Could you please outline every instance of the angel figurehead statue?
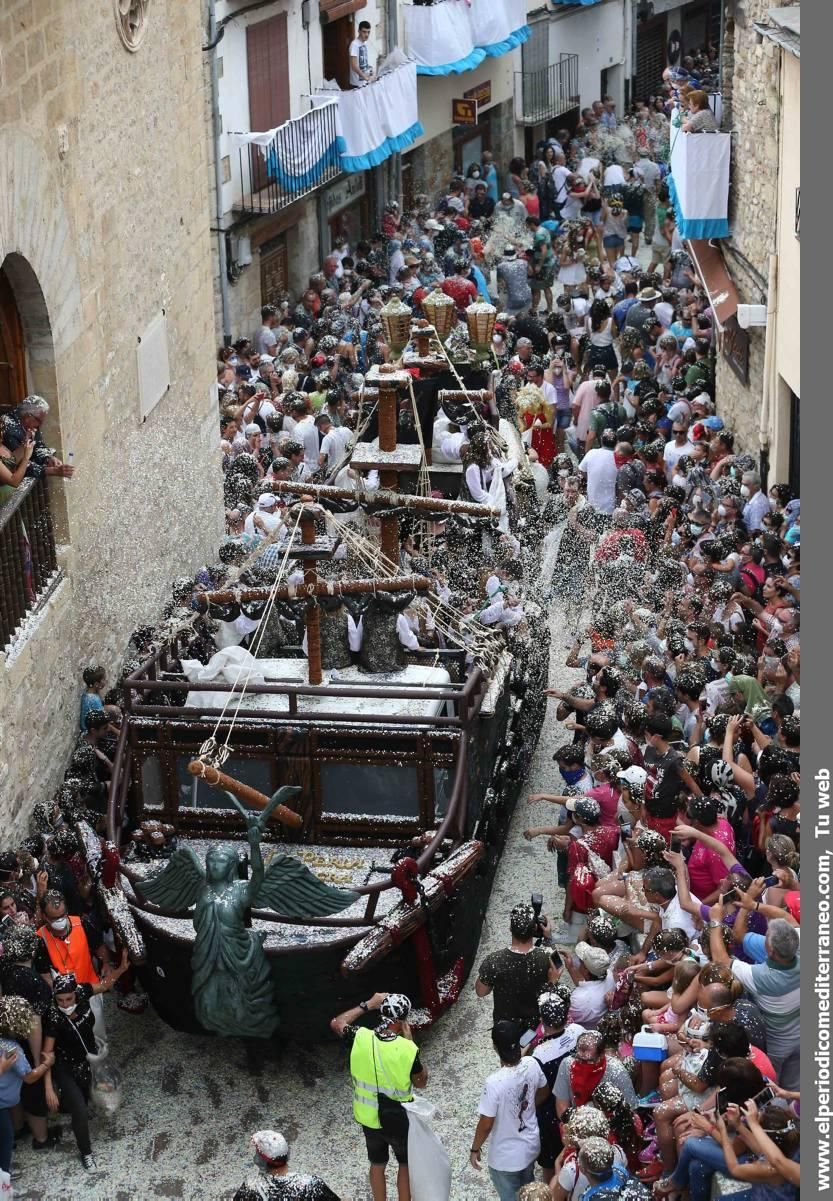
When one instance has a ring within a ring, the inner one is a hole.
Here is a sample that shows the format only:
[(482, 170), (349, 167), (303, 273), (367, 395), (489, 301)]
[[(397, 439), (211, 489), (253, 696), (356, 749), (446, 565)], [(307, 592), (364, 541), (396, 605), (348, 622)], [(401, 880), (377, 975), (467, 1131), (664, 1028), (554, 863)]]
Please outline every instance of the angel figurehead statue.
[(148, 901), (168, 909), (193, 909), (192, 919), (196, 935), (191, 959), (192, 991), (196, 1018), (207, 1031), (221, 1035), (268, 1039), (279, 1022), (270, 967), (263, 946), (268, 933), (245, 928), (245, 915), (249, 908), (268, 908), (288, 918), (324, 916), (341, 911), (357, 900), (356, 894), (327, 886), (298, 860), (285, 854), (273, 855), (265, 865), (260, 845), (262, 833), (273, 811), (301, 789), (286, 786), (275, 793), (261, 814), (249, 813), (230, 792), (225, 793), (246, 821), (251, 867), (249, 880), (238, 879), (236, 850), (230, 845), (212, 845), (206, 854), (204, 867), (192, 847), (180, 845), (160, 874), (142, 883), (141, 892)]

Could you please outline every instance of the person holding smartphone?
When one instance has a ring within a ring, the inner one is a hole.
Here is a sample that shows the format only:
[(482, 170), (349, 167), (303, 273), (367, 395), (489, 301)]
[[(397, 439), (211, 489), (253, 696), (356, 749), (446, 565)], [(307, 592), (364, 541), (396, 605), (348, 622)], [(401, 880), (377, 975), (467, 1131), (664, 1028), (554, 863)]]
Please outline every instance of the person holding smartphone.
[(23, 1085), (35, 1083), (48, 1073), (55, 1059), (55, 1055), (45, 1051), (41, 1053), (41, 1062), (33, 1069), (20, 1043), (29, 1037), (34, 1019), (34, 1012), (26, 1001), (19, 997), (5, 996), (0, 1000), (0, 1169), (10, 1174), (15, 1137), (12, 1111), (20, 1102)]

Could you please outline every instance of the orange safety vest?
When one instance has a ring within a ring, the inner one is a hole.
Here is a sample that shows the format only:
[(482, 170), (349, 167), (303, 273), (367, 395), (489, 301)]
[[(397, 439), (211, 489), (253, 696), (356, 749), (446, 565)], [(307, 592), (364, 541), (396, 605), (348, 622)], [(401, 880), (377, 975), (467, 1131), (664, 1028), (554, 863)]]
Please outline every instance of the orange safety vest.
[(70, 920), (71, 927), (67, 938), (57, 938), (45, 924), (39, 931), (40, 937), (44, 940), (52, 967), (58, 974), (71, 973), (75, 975), (77, 983), (94, 985), (99, 983), (99, 977), (94, 967), (85, 930), (80, 917), (71, 915)]

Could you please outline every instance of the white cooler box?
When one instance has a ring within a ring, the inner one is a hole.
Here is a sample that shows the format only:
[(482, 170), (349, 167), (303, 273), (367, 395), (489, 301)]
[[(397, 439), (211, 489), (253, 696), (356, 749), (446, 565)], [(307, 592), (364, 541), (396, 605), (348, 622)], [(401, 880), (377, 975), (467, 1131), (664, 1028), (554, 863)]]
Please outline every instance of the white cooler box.
[(637, 1061), (656, 1062), (663, 1061), (668, 1055), (668, 1040), (664, 1034), (651, 1032), (647, 1026), (643, 1026), (641, 1030), (633, 1039), (633, 1051), (634, 1057)]

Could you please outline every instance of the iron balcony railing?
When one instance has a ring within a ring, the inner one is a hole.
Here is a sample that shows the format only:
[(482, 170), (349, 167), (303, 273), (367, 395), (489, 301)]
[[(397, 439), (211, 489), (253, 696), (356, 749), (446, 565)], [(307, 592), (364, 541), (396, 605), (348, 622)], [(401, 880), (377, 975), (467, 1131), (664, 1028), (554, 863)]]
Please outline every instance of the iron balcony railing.
[(524, 71), (514, 72), (514, 96), (516, 121), (526, 125), (537, 125), (558, 117), (580, 106), (578, 74), (578, 54), (562, 54), (559, 61), (540, 70), (529, 72)]
[(239, 164), (240, 194), (233, 207), (240, 214), (277, 213), (341, 174), (337, 137), (336, 115), (337, 103), (330, 103), (313, 109), (302, 116), (287, 122), (276, 130), (271, 140), (264, 146), (254, 143), (239, 145)]
[(13, 496), (0, 506), (0, 652), (9, 646), (26, 616), (36, 610), (48, 597), (60, 576), (57, 566), (54, 530), (45, 478), (36, 479), (26, 478), (17, 488)]

